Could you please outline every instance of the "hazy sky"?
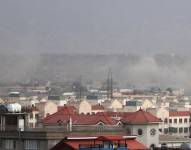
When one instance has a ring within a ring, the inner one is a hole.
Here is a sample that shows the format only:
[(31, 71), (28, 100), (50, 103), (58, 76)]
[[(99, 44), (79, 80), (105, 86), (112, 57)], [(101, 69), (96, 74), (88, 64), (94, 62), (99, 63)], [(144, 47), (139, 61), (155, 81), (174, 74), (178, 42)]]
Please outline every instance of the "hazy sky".
[(11, 52), (17, 53), (26, 52), (44, 53), (45, 52), (74, 53), (126, 53), (130, 52), (137, 53), (154, 52), (161, 53), (166, 52), (171, 53), (175, 52), (183, 54), (185, 53), (189, 53), (191, 46), (191, 0), (104, 0), (29, 0), (0, 0), (0, 52), (10, 53)]

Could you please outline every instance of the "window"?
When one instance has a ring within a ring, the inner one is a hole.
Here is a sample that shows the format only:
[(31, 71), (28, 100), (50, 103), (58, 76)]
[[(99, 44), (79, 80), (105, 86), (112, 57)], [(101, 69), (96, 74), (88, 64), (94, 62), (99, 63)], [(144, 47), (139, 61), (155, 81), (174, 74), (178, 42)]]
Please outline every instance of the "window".
[(58, 120), (57, 122), (59, 126), (63, 125), (63, 121), (62, 120)]
[(150, 135), (153, 136), (156, 134), (156, 128), (155, 130), (154, 128), (150, 130)]
[(188, 128), (186, 126), (184, 129), (184, 133), (188, 133)]
[(39, 114), (35, 114), (35, 118), (38, 119), (39, 119)]
[(24, 150), (38, 150), (39, 148), (39, 146), (38, 141), (34, 140), (25, 140), (24, 143)]
[(31, 120), (33, 118), (33, 114), (31, 112), (30, 116)]
[(142, 129), (138, 129), (138, 135), (143, 135), (143, 130)]
[(164, 123), (168, 123), (168, 119), (166, 118), (165, 117)]
[(177, 133), (177, 131), (178, 129), (173, 127), (169, 127), (169, 133)]
[(127, 135), (131, 135), (131, 129), (129, 128), (126, 129)]
[(12, 140), (5, 140), (5, 149), (10, 150), (17, 148), (16, 147), (16, 141)]
[(99, 123), (97, 129), (98, 132), (102, 132), (104, 129), (104, 124), (103, 123)]
[(169, 119), (169, 123), (172, 123), (172, 119)]
[(29, 127), (32, 128), (33, 128), (33, 123), (29, 123)]
[(179, 128), (179, 133), (183, 133), (183, 128)]
[(164, 134), (168, 134), (169, 130), (168, 128), (164, 128)]
[(177, 123), (177, 119), (174, 119), (174, 123)]
[(176, 128), (174, 128), (174, 133), (177, 133), (178, 131), (178, 129)]
[(179, 119), (179, 123), (182, 123), (182, 119)]
[(185, 118), (184, 121), (184, 123), (187, 123), (187, 118)]

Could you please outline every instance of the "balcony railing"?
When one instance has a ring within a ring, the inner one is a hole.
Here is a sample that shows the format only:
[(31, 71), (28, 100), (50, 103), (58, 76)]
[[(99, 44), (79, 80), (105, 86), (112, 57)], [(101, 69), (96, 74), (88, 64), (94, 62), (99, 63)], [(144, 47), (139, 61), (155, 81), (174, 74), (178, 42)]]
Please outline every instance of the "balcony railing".
[(115, 146), (112, 144), (107, 145), (99, 144), (82, 144), (80, 145), (79, 146), (79, 150), (128, 150), (127, 145), (125, 144), (119, 144)]

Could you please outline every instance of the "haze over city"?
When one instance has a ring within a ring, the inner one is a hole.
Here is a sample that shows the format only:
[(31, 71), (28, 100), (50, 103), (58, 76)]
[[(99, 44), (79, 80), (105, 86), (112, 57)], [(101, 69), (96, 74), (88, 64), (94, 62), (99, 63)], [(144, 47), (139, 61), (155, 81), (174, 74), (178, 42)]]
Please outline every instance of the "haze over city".
[[(115, 80), (120, 83), (127, 83), (139, 86), (160, 86), (165, 87), (170, 86), (190, 89), (191, 85), (190, 80), (191, 73), (190, 64), (190, 53), (191, 24), (190, 1), (180, 1), (176, 0), (164, 1), (154, 1), (150, 0), (144, 1), (106, 1), (87, 1), (89, 0), (76, 1), (72, 0), (68, 1), (64, 0), (50, 1), (30, 1), (19, 0), (15, 1), (0, 1), (0, 53), (4, 54), (0, 60), (1, 68), (1, 80), (10, 81), (30, 80), (30, 78), (51, 79), (57, 79), (61, 80), (70, 78), (75, 79), (81, 76), (90, 80), (104, 80), (107, 76), (108, 69), (112, 68)], [(59, 54), (66, 55), (70, 55), (68, 60), (65, 55), (63, 58), (57, 58)], [(45, 54), (53, 55), (47, 59), (49, 60), (47, 64)], [(115, 54), (128, 57), (113, 56)], [(105, 55), (100, 58), (99, 55)], [(136, 56), (131, 58), (130, 56)]]

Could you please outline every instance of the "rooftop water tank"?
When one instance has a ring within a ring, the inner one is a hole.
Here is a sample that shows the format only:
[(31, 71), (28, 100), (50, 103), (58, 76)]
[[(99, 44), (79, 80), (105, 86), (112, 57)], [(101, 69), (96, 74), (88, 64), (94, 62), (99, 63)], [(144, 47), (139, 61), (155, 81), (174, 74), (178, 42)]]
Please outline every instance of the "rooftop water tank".
[(17, 112), (21, 112), (21, 105), (17, 103), (11, 103), (13, 104), (8, 104), (7, 106), (8, 112), (13, 112), (11, 113)]

